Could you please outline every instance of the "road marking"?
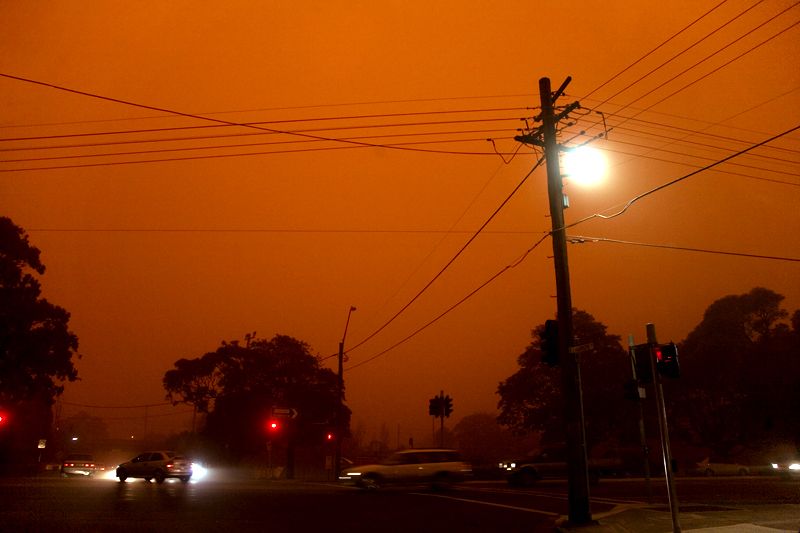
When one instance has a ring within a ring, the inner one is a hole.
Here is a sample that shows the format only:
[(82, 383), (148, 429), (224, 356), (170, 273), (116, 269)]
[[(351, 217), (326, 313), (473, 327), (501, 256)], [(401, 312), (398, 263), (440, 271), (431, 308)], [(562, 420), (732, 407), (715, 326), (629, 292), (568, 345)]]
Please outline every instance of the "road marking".
[(536, 509), (514, 506), (464, 498), (436, 494), (422, 493), (410, 493), (416, 495), (434, 497), (451, 500), (484, 505), (501, 508), (527, 512), (549, 516), (556, 517), (561, 515), (558, 513)]
[[(474, 487), (470, 486), (469, 491), (503, 494), (528, 494), (540, 497), (565, 501), (568, 500), (568, 496), (563, 494), (556, 494), (534, 490), (507, 489), (497, 488), (490, 488)], [(612, 505), (648, 505), (641, 501), (616, 498), (612, 498), (591, 496), (590, 501)]]

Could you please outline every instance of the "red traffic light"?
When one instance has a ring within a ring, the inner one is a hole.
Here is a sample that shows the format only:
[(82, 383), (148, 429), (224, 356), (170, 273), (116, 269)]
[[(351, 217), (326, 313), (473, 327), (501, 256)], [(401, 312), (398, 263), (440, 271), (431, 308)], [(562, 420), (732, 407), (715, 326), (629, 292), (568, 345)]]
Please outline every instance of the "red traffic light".
[(271, 432), (275, 432), (279, 430), (280, 430), (280, 423), (276, 420), (269, 420), (267, 424), (267, 429)]
[(327, 432), (326, 435), (326, 440), (328, 441), (332, 441), (335, 439), (335, 435), (331, 432)]

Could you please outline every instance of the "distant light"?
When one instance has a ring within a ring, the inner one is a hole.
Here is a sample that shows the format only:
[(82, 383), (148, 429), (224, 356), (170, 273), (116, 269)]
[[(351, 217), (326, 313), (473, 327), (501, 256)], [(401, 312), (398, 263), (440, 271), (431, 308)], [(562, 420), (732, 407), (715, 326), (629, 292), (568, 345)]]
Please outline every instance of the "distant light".
[(78, 437), (75, 436), (70, 439), (73, 441), (78, 441)]
[(579, 185), (589, 187), (598, 185), (603, 181), (607, 170), (607, 166), (605, 157), (601, 151), (588, 146), (581, 146), (565, 153), (563, 159), (564, 174), (573, 182)]

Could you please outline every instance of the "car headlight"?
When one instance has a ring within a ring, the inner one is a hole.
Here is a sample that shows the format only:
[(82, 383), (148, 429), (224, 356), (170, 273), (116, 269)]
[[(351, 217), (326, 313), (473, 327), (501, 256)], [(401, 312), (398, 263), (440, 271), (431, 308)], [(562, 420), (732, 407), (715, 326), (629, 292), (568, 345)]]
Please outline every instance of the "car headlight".
[(772, 468), (774, 469), (778, 469), (779, 467), (780, 466), (776, 463), (771, 463)]
[(789, 470), (800, 470), (800, 463), (792, 463), (788, 466)]

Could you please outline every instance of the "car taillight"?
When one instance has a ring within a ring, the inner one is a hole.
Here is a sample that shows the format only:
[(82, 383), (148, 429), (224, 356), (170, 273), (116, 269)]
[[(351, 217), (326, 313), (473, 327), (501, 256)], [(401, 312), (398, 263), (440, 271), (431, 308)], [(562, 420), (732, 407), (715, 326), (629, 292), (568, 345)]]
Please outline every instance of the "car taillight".
[(171, 463), (166, 465), (166, 468), (171, 469), (174, 467), (174, 464)]

